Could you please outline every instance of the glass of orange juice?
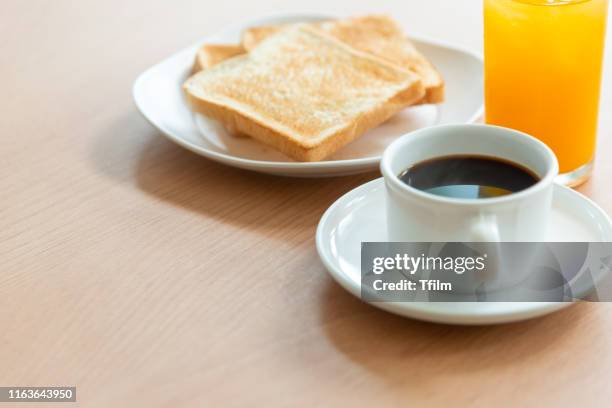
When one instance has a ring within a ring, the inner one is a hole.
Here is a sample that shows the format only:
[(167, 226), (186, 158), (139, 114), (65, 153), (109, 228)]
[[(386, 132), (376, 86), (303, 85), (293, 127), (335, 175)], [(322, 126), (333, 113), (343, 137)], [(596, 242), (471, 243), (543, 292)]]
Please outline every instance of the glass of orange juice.
[(558, 180), (567, 185), (575, 186), (588, 179), (592, 170), (596, 141), (602, 64), (608, 4), (608, 0), (484, 0), (485, 32), (485, 83), (486, 123), (518, 129), (538, 138), (551, 147), (558, 157), (561, 174)]

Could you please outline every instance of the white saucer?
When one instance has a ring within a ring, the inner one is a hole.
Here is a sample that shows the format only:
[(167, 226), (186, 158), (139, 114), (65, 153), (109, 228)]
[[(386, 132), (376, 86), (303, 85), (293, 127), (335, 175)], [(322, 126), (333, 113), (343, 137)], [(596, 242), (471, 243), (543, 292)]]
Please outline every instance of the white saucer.
[(384, 148), (397, 137), (416, 129), (436, 124), (476, 122), (483, 114), (483, 73), (482, 58), (478, 54), (434, 41), (411, 37), (422, 52), (430, 58), (446, 79), (446, 102), (440, 105), (425, 105), (407, 109), (385, 123), (344, 148), (326, 161), (310, 163), (296, 162), (252, 139), (230, 136), (219, 123), (198, 115), (193, 116), (182, 94), (181, 85), (190, 73), (196, 51), (202, 43), (238, 43), (241, 31), (246, 27), (304, 21), (317, 21), (334, 17), (318, 14), (279, 14), (245, 22), (222, 31), (210, 37), (202, 39), (192, 46), (177, 53), (141, 74), (134, 84), (133, 94), (137, 107), (147, 120), (171, 140), (200, 155), (228, 165), (260, 172), (290, 176), (313, 177), (344, 175), (377, 170)]
[[(387, 240), (385, 213), (385, 186), (382, 178), (356, 188), (339, 199), (326, 211), (319, 224), (316, 237), (317, 250), (322, 261), (334, 279), (342, 286), (355, 296), (360, 297), (361, 271), (360, 273), (361, 241), (375, 242)], [(408, 302), (387, 303), (377, 302), (371, 305), (396, 314), (416, 319), (440, 323), (473, 325), (502, 323), (523, 320), (547, 314), (573, 304), (569, 302), (485, 302), (480, 303)], [(561, 185), (555, 185), (550, 238), (550, 242), (612, 242), (612, 226), (610, 220), (603, 210), (590, 200), (577, 192)]]

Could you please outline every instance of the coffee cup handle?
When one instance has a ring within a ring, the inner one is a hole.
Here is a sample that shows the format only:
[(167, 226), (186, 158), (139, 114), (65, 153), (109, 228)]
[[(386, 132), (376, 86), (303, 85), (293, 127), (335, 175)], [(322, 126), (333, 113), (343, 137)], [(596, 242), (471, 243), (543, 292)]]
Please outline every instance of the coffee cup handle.
[(480, 215), (472, 220), (469, 234), (471, 242), (500, 242), (500, 236), (496, 217), (492, 215)]
[(498, 225), (496, 217), (492, 215), (481, 214), (473, 219), (470, 228), (470, 242), (490, 243), (484, 249), (487, 259), (487, 268), (480, 273), (476, 274), (476, 278), (481, 284), (485, 284), (489, 281), (494, 280), (498, 277), (500, 258), (500, 237)]

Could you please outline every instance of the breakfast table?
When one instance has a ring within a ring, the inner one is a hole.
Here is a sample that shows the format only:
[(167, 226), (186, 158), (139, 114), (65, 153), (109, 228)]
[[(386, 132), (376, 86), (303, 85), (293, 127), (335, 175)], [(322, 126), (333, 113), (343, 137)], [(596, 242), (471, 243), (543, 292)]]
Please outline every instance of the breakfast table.
[[(357, 186), (381, 176), (378, 172), (344, 177), (307, 179), (265, 175), (224, 166), (196, 155), (166, 139), (137, 112), (130, 91), (137, 74), (171, 54), (231, 24), (265, 13), (304, 10), (301, 2), (227, 0), (223, 3), (183, 0), (170, 2), (33, 0), (27, 2), (9, 1), (0, 6), (1, 77), (0, 206), (0, 386), (76, 386), (78, 405), (90, 407), (267, 406), (530, 406), (565, 405), (609, 406), (612, 369), (612, 304), (583, 302), (546, 317), (505, 325), (470, 327), (431, 324), (388, 314), (356, 299), (332, 280), (315, 250), (315, 231), (322, 214), (336, 199)], [(384, 11), (399, 20), (408, 32), (482, 52), (482, 2), (475, 0), (425, 0), (369, 2), (310, 0), (308, 9), (348, 16)], [(612, 48), (607, 47), (601, 109), (598, 154), (593, 178), (578, 189), (612, 215), (612, 136)]]

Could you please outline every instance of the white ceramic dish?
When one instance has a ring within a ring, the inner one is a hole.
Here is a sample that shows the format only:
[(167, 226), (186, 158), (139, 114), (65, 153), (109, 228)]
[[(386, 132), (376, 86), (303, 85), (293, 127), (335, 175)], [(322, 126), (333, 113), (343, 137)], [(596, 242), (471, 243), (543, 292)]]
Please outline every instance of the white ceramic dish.
[(482, 58), (478, 54), (435, 41), (411, 37), (420, 50), (431, 59), (444, 76), (446, 83), (446, 102), (439, 105), (425, 105), (407, 109), (385, 123), (339, 151), (326, 161), (307, 163), (296, 162), (258, 142), (247, 138), (239, 138), (229, 135), (218, 122), (191, 113), (182, 94), (181, 85), (189, 75), (197, 48), (204, 43), (238, 43), (241, 31), (246, 27), (302, 21), (306, 22), (332, 18), (333, 16), (314, 14), (281, 14), (254, 19), (229, 28), (202, 40), (150, 68), (139, 76), (133, 87), (133, 94), (136, 105), (145, 118), (171, 140), (188, 149), (207, 158), (232, 166), (265, 173), (293, 176), (312, 177), (344, 175), (377, 170), (384, 148), (396, 138), (415, 129), (436, 124), (474, 122), (483, 115), (483, 73)]
[[(355, 296), (360, 297), (360, 258), (361, 242), (387, 241), (385, 214), (385, 188), (383, 179), (377, 179), (353, 190), (336, 201), (327, 211), (322, 218), (317, 229), (316, 242), (319, 256), (332, 276), (338, 283)], [(547, 302), (484, 302), (480, 303), (408, 302), (386, 303), (378, 302), (371, 305), (396, 314), (416, 319), (440, 323), (474, 325), (503, 323), (528, 319), (554, 312), (571, 305), (573, 303)], [(580, 194), (564, 186), (555, 184), (550, 236), (549, 241), (558, 242), (566, 241), (573, 242), (607, 242), (612, 240), (612, 226), (609, 218), (596, 204)]]

